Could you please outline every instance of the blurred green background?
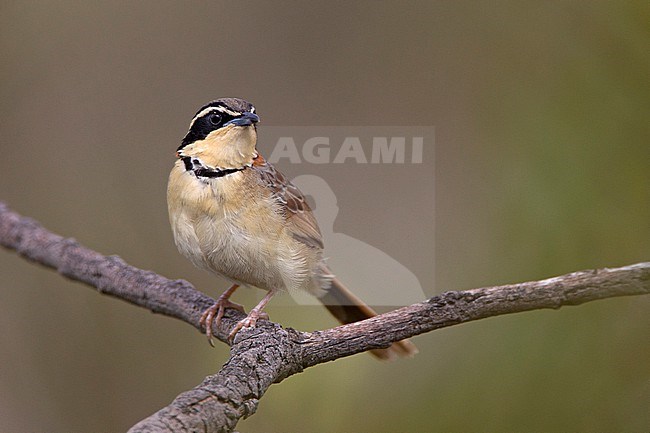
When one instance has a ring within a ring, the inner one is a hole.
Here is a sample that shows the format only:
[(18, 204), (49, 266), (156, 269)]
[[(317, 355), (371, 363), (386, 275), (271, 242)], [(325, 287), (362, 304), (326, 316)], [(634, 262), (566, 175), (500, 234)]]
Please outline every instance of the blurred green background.
[[(117, 254), (136, 266), (190, 281), (215, 297), (227, 283), (196, 269), (176, 252), (168, 225), (165, 198), (166, 179), (177, 147), (196, 108), (219, 96), (239, 96), (253, 101), (266, 125), (432, 125), (436, 127), (435, 170), (422, 181), (435, 179), (435, 217), (423, 218), (421, 190), (396, 181), (377, 185), (354, 173), (326, 178), (340, 199), (336, 229), (383, 249), (417, 274), (429, 293), (537, 279), (588, 268), (624, 265), (650, 259), (650, 8), (647, 2), (259, 2), (3, 2), (0, 6), (0, 199), (54, 231), (106, 254)], [(255, 415), (239, 424), (238, 431), (379, 432), (650, 432), (650, 299), (637, 297), (602, 301), (576, 307), (493, 318), (415, 337), (421, 352), (415, 359), (384, 364), (365, 354), (315, 367), (270, 388)], [(122, 432), (216, 370), (228, 358), (225, 345), (210, 349), (203, 336), (189, 326), (104, 296), (24, 261), (11, 252), (0, 251), (0, 432)], [(271, 305), (268, 310), (273, 320), (304, 331), (334, 325), (324, 308)], [(311, 165), (284, 168), (290, 176), (310, 173)], [(259, 294), (243, 293), (236, 298), (249, 307)], [(405, 225), (408, 214), (419, 215)]]

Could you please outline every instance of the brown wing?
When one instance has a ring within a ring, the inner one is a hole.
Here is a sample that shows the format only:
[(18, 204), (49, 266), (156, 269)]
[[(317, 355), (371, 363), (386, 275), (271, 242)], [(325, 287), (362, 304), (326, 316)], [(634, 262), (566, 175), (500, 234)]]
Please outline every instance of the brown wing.
[(260, 156), (255, 159), (251, 168), (258, 173), (263, 183), (272, 193), (275, 198), (278, 202), (291, 231), (295, 239), (311, 247), (322, 249), (323, 245), (322, 237), (316, 220), (302, 193), (297, 187), (287, 180), (283, 174), (268, 163)]

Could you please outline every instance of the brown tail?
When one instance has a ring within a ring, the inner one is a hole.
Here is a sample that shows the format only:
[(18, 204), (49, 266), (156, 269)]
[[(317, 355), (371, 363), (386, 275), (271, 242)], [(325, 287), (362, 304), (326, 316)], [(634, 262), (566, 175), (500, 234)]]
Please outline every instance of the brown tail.
[[(377, 313), (349, 290), (335, 277), (332, 281), (332, 286), (320, 300), (326, 307), (342, 324), (346, 324), (355, 322), (372, 317), (377, 315)], [(372, 354), (381, 359), (387, 360), (395, 358), (396, 356), (405, 357), (411, 357), (418, 353), (416, 346), (408, 340), (403, 340), (394, 343), (389, 347), (385, 349), (377, 349), (371, 350)]]

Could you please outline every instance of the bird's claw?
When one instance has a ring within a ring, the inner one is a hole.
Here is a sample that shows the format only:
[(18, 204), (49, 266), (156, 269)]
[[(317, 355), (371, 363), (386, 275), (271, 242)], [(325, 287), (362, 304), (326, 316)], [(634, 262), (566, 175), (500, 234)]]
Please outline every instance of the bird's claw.
[(254, 327), (259, 319), (263, 319), (268, 320), (269, 318), (268, 314), (264, 311), (253, 309), (246, 317), (237, 323), (230, 333), (228, 337), (229, 342), (233, 342), (234, 338), (239, 331), (243, 328), (248, 327)]
[(232, 302), (227, 299), (220, 298), (213, 305), (204, 311), (199, 322), (205, 329), (205, 333), (209, 343), (214, 348), (212, 328), (214, 323), (218, 326), (220, 323), (227, 308), (231, 308), (241, 312), (245, 313), (243, 306)]

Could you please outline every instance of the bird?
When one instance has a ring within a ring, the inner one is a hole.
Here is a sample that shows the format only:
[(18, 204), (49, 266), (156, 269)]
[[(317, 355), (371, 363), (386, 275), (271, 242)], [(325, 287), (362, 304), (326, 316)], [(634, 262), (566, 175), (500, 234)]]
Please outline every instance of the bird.
[[(229, 333), (230, 342), (243, 327), (254, 327), (259, 319), (269, 319), (263, 309), (278, 292), (305, 291), (319, 299), (343, 325), (376, 316), (376, 312), (339, 281), (328, 267), (323, 257), (323, 239), (317, 222), (302, 192), (257, 151), (257, 125), (260, 119), (253, 104), (238, 98), (220, 98), (203, 105), (192, 118), (187, 132), (176, 151), (177, 158), (170, 173), (167, 191), (169, 217), (175, 243), (179, 251), (196, 266), (226, 279), (232, 284), (201, 317), (200, 321), (211, 345), (213, 323), (220, 323), (226, 309), (231, 308), (244, 312), (242, 307), (229, 299), (240, 286), (260, 288), (268, 293)], [(370, 352), (381, 359), (391, 359), (397, 356), (413, 356), (418, 350), (409, 340), (403, 340), (381, 349), (374, 349)]]

